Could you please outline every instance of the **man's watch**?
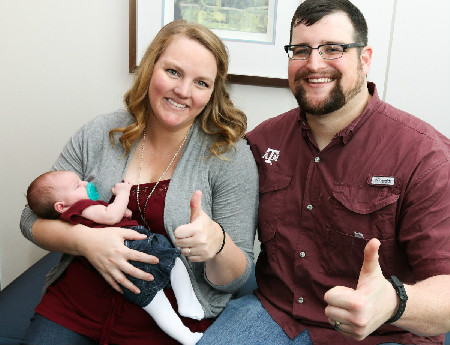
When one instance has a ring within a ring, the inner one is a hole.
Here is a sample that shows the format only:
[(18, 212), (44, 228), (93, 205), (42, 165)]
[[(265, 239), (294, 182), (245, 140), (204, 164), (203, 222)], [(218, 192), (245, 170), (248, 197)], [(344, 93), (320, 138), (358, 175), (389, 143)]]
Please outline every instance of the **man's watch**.
[(404, 312), (406, 307), (406, 303), (408, 299), (403, 283), (395, 276), (391, 276), (391, 278), (387, 279), (393, 286), (396, 292), (399, 297), (400, 302), (396, 313), (393, 317), (386, 322), (387, 323), (392, 323), (398, 320), (402, 316)]

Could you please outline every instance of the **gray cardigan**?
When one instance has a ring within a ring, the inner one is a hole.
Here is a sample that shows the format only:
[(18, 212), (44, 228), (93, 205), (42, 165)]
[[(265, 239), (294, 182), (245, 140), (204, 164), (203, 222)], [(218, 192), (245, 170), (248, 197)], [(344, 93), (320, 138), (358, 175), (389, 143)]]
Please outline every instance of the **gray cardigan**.
[[(239, 278), (225, 286), (216, 286), (208, 281), (204, 273), (204, 263), (193, 263), (182, 257), (190, 275), (194, 290), (205, 312), (205, 317), (210, 318), (218, 315), (231, 297), (246, 281), (250, 276), (253, 260), (253, 246), (257, 219), (258, 197), (258, 174), (252, 153), (244, 140), (240, 140), (236, 145), (236, 152), (233, 148), (226, 154), (227, 160), (220, 159), (210, 154), (208, 148), (212, 143), (212, 137), (203, 132), (198, 121), (195, 121), (170, 182), (166, 197), (164, 212), (164, 222), (166, 231), (170, 239), (174, 241), (173, 231), (180, 225), (190, 223), (190, 199), (195, 190), (199, 189), (203, 193), (202, 208), (212, 219), (220, 224), (246, 256), (247, 262), (246, 270)], [(112, 146), (109, 140), (109, 131), (114, 128), (127, 126), (134, 120), (127, 111), (118, 111), (96, 117), (76, 132), (66, 145), (52, 168), (54, 170), (70, 170), (78, 174), (82, 180), (90, 181), (95, 184), (102, 200), (109, 200), (112, 195), (111, 188), (122, 179), (135, 148), (135, 144), (130, 155), (124, 158), (124, 150), (116, 138), (116, 145)], [(20, 224), (23, 235), (28, 239), (38, 245), (33, 238), (31, 231), (32, 226), (37, 217), (27, 206), (23, 211)], [(70, 255), (64, 254), (58, 264), (49, 272), (44, 290), (61, 275), (73, 259)]]

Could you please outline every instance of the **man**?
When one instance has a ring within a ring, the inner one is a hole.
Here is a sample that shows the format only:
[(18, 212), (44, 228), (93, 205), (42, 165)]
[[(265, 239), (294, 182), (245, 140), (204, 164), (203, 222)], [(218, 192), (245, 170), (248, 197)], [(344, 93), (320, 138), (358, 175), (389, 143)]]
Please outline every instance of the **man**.
[(379, 100), (375, 85), (366, 81), (372, 57), (372, 48), (367, 45), (367, 25), (361, 12), (347, 0), (306, 0), (298, 8), (292, 20), (290, 45), (285, 47), (289, 57), (289, 85), (300, 106), (260, 125), (247, 135), (259, 168), (260, 184), (259, 232), (262, 249), (256, 265), (257, 288), (256, 293), (231, 302), (224, 312), (205, 334), (200, 344), (370, 344), (391, 343), (414, 344), (439, 344), (450, 329), (450, 141), (424, 122)]

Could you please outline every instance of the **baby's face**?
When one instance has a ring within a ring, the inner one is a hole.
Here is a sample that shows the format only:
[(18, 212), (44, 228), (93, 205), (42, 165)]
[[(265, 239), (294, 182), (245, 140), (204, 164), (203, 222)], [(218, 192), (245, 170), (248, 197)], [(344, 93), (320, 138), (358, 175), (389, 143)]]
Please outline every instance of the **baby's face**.
[(57, 199), (64, 202), (65, 206), (69, 207), (81, 200), (85, 199), (89, 199), (87, 191), (87, 182), (80, 179), (76, 173), (70, 172), (65, 172), (56, 176), (53, 182), (56, 193)]

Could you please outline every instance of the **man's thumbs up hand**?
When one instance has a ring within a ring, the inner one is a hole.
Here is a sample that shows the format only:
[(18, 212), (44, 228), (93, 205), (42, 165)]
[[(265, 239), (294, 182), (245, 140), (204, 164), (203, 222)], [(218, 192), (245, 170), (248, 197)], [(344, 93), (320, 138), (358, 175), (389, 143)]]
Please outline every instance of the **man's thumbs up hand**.
[(324, 311), (331, 324), (344, 335), (352, 338), (356, 340), (361, 340), (365, 338), (388, 320), (396, 311), (398, 302), (396, 293), (392, 285), (384, 278), (379, 262), (379, 258), (378, 251), (381, 244), (379, 240), (374, 238), (368, 242), (364, 250), (364, 259), (360, 273), (356, 289), (341, 286), (337, 286), (327, 291), (324, 297), (325, 301), (328, 305)]

